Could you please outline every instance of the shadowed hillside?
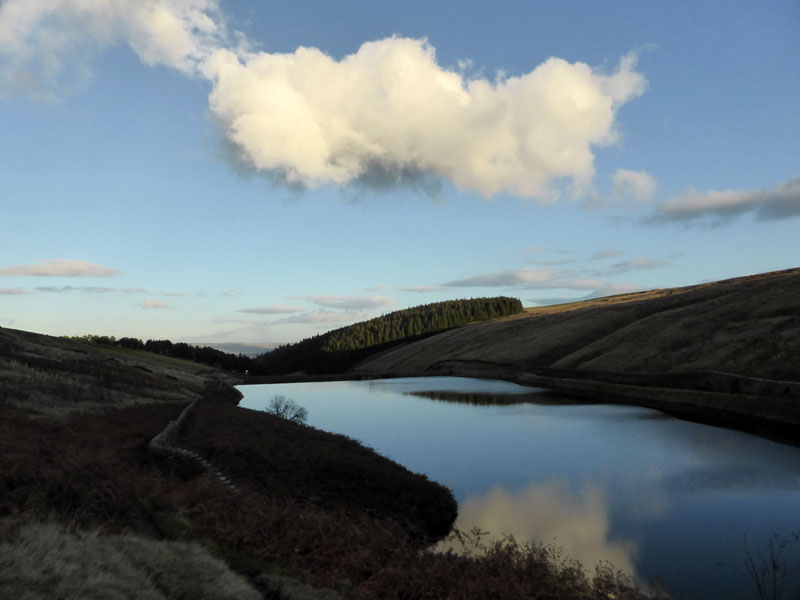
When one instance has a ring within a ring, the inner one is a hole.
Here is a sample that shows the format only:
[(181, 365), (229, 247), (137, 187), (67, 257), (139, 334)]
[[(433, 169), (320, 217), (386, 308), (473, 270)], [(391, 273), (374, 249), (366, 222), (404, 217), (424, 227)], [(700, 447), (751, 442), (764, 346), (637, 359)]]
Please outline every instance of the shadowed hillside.
[(361, 373), (408, 374), (459, 373), (483, 366), (525, 371), (549, 368), (572, 371), (634, 373), (676, 373), (716, 371), (752, 377), (800, 381), (800, 268), (687, 287), (643, 292), (563, 305), (529, 309), (523, 314), (489, 322), (469, 325), (387, 351), (358, 365), (354, 370)]

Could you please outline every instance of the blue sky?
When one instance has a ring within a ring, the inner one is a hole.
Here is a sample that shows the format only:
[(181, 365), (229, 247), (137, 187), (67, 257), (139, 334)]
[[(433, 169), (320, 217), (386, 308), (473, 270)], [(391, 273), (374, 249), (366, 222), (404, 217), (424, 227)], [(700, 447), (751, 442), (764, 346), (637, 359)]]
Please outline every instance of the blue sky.
[(798, 266), (800, 221), (800, 4), (794, 1), (609, 2), (340, 2), (249, 3), (207, 0), (78, 1), (4, 0), (0, 13), (0, 325), (56, 335), (100, 334), (206, 342), (285, 343), (392, 310), (452, 298), (504, 295), (519, 297), (527, 306), (634, 290), (677, 286)]

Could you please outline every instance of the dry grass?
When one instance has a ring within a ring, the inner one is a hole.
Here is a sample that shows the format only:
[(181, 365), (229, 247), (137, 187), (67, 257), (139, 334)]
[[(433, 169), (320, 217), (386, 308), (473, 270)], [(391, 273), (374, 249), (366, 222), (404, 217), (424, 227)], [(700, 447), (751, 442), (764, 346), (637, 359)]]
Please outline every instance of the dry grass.
[(258, 600), (262, 596), (250, 584), (197, 544), (153, 540), (131, 535), (102, 535), (97, 531), (69, 532), (59, 525), (51, 523), (25, 525), (13, 541), (0, 544), (0, 597), (18, 600), (43, 600), (55, 598), (90, 600), (126, 599), (137, 600)]
[(492, 371), (510, 370), (518, 372), (545, 367), (596, 371), (658, 373), (714, 370), (749, 376), (800, 381), (800, 269), (784, 271), (684, 288), (650, 291), (557, 306), (529, 309), (525, 314), (463, 327), (389, 351), (356, 367), (355, 372), (367, 374), (402, 374), (467, 373), (481, 367), (489, 377)]
[(139, 351), (104, 347), (86, 342), (67, 340), (0, 327), (0, 406), (23, 407), (47, 417), (59, 417), (78, 412), (97, 412), (136, 404), (164, 402), (190, 402), (201, 394), (208, 378), (225, 379), (227, 374), (189, 362)]

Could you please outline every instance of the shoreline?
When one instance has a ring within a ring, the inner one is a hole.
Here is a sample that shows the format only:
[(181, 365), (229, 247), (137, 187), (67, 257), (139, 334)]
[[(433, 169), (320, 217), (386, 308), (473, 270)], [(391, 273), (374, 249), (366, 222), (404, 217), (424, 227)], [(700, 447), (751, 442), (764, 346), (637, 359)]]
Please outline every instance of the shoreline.
[[(647, 374), (602, 373), (598, 374), (565, 370), (555, 373), (547, 369), (528, 371), (501, 364), (439, 364), (428, 372), (386, 373), (355, 371), (337, 374), (318, 375), (297, 373), (277, 376), (248, 376), (233, 385), (351, 381), (413, 377), (448, 376), (503, 380), (526, 386), (545, 389), (559, 395), (577, 397), (594, 403), (630, 405), (657, 410), (684, 420), (740, 431), (789, 445), (800, 446), (800, 412), (797, 408), (800, 395), (800, 383), (740, 377), (723, 373)], [(704, 390), (681, 385), (681, 379), (713, 381)], [(735, 393), (718, 389), (743, 384), (748, 393)]]

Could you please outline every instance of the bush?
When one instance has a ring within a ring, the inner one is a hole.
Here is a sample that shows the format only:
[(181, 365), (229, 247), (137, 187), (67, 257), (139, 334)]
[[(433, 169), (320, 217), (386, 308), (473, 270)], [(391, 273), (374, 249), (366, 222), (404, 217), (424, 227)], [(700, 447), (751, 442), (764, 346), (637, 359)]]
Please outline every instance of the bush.
[(293, 400), (282, 395), (275, 395), (270, 401), (268, 408), (265, 411), (292, 422), (299, 423), (305, 423), (308, 416), (308, 410), (299, 405)]

